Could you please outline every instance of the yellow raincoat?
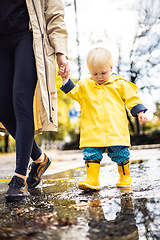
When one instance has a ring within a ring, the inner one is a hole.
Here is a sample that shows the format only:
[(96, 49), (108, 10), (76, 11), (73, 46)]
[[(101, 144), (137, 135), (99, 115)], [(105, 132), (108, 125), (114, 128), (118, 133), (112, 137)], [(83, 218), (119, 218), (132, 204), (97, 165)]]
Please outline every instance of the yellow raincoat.
[(75, 100), (80, 104), (81, 110), (81, 117), (80, 140), (80, 148), (89, 147), (95, 147), (118, 146), (130, 146), (130, 137), (128, 127), (128, 123), (127, 119), (125, 105), (130, 111), (134, 107), (139, 104), (141, 105), (141, 101), (136, 92), (138, 91), (138, 87), (132, 83), (126, 81), (123, 77), (116, 75), (111, 75), (108, 81), (100, 85), (92, 80), (91, 78), (86, 78), (78, 82), (67, 95)]

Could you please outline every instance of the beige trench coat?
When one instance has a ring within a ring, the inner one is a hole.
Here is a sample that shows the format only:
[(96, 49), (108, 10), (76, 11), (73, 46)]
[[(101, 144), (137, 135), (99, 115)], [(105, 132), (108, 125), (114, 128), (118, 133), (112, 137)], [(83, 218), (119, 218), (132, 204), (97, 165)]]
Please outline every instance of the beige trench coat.
[[(33, 107), (34, 111), (35, 133), (43, 131), (57, 131), (57, 102), (56, 79), (56, 73), (55, 54), (59, 52), (67, 56), (67, 34), (65, 25), (64, 20), (64, 10), (63, 5), (61, 0), (26, 0), (26, 4), (27, 6), (30, 19), (30, 29), (33, 33), (33, 45), (36, 62), (38, 81), (37, 88), (35, 92), (34, 102)], [(6, 131), (1, 123), (0, 128), (1, 131)]]

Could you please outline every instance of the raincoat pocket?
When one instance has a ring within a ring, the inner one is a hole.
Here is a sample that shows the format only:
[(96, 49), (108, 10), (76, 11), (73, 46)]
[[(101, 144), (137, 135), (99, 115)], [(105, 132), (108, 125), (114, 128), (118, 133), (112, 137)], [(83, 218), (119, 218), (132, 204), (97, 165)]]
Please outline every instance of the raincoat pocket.
[(83, 138), (84, 140), (87, 136), (88, 128), (88, 122), (87, 121), (83, 121), (82, 123), (81, 121), (81, 140)]

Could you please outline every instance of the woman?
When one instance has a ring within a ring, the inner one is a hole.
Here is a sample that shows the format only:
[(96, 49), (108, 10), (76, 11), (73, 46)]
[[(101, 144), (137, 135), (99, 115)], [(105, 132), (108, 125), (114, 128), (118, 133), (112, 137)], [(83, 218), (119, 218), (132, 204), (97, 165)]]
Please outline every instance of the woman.
[[(67, 59), (67, 34), (64, 21), (64, 10), (61, 0), (8, 0), (6, 1), (0, 1), (0, 82), (1, 86), (0, 91), (0, 121), (3, 125), (1, 127), (1, 132), (6, 130), (16, 139), (16, 165), (15, 174), (9, 184), (9, 188), (5, 197), (7, 201), (15, 201), (23, 198), (28, 194), (27, 187), (36, 187), (40, 181), (42, 175), (51, 163), (49, 158), (43, 153), (34, 140), (34, 134), (43, 131), (57, 131), (57, 115), (56, 111), (57, 99), (55, 79), (56, 75), (55, 54), (57, 57), (58, 66), (63, 65), (65, 71), (60, 75), (67, 77), (69, 74), (69, 67)], [(26, 182), (26, 174), (30, 156), (33, 160), (32, 168)]]

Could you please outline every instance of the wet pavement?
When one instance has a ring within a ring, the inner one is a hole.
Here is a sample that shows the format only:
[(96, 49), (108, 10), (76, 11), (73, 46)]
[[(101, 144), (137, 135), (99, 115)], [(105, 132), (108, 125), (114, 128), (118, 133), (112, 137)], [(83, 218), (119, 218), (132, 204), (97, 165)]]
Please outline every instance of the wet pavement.
[(160, 148), (150, 149), (142, 149), (141, 148), (131, 150), (131, 162), (130, 167), (132, 179), (132, 188), (120, 189), (115, 186), (118, 179), (117, 167), (105, 154), (102, 163), (101, 161), (100, 180), (101, 190), (96, 192), (84, 192), (77, 188), (78, 181), (85, 176), (85, 172), (82, 151), (46, 151), (52, 162), (51, 166), (46, 172), (41, 182), (38, 187), (30, 191), (30, 195), (26, 201), (15, 203), (6, 203), (4, 198), (8, 185), (9, 180), (14, 173), (15, 163), (15, 154), (3, 155), (0, 156), (1, 171), (0, 172), (0, 239), (14, 239), (19, 240), (23, 239), (32, 240), (40, 239), (51, 240), (87, 240), (94, 239), (99, 240), (103, 239), (112, 240), (141, 240), (160, 239)]

